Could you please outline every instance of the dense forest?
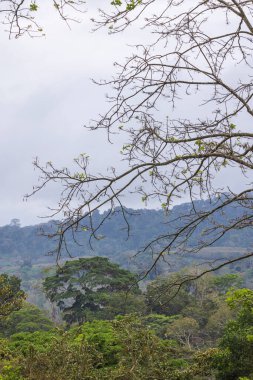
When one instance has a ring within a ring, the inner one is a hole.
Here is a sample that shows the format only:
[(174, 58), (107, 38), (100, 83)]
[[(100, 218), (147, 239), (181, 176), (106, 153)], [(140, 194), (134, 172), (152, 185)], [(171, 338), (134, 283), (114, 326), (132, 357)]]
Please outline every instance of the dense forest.
[(253, 375), (253, 329), (253, 290), (246, 288), (243, 275), (237, 274), (209, 275), (194, 281), (186, 282), (178, 289), (176, 285), (185, 273), (193, 273), (195, 269), (189, 268), (176, 273), (160, 276), (140, 288), (136, 275), (101, 257), (94, 257), (66, 261), (62, 267), (53, 269), (44, 280), (42, 286), (51, 308), (45, 311), (25, 301), (26, 295), (20, 288), (20, 281), (14, 276), (2, 274), (0, 292), (0, 378), (4, 380), (35, 380), (126, 379), (180, 380), (193, 379), (215, 379), (226, 380), (251, 379)]
[[(53, 221), (39, 226), (21, 227), (18, 220), (12, 220), (10, 224), (0, 228), (1, 244), (1, 270), (7, 274), (1, 274), (0, 306), (0, 351), (1, 355), (0, 378), (4, 380), (125, 379), (181, 380), (192, 379), (213, 379), (228, 380), (251, 379), (253, 375), (252, 359), (253, 349), (252, 331), (253, 319), (253, 261), (249, 259), (233, 263), (190, 282), (189, 276), (196, 277), (200, 269), (209, 268), (211, 262), (245, 254), (251, 243), (250, 231), (238, 231), (237, 237), (228, 236), (217, 244), (195, 255), (184, 252), (171, 258), (169, 266), (165, 260), (150, 274), (140, 281), (144, 267), (151, 263), (144, 253), (134, 256), (158, 230), (165, 231), (167, 227), (167, 219), (186, 212), (188, 203), (175, 207), (169, 215), (163, 211), (126, 209), (133, 227), (128, 239), (123, 220), (117, 210), (103, 228), (103, 237), (89, 245), (86, 231), (80, 231), (82, 246), (76, 245), (76, 258), (63, 257), (59, 266), (55, 266), (55, 258), (46, 254), (53, 246), (53, 242), (40, 235), (41, 229), (49, 232), (57, 223)], [(243, 210), (229, 209), (229, 217), (236, 218)], [(208, 202), (200, 201), (197, 206), (203, 208), (208, 207)], [(98, 225), (105, 215), (97, 213), (96, 217)], [(71, 247), (75, 249), (74, 243), (70, 241)], [(189, 244), (194, 244), (193, 237)]]

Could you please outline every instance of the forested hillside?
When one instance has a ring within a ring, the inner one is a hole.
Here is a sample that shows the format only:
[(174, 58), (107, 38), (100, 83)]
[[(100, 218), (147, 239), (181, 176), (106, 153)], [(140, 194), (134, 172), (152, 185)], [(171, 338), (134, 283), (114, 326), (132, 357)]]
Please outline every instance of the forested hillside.
[[(103, 256), (138, 274), (143, 274), (152, 264), (154, 257), (149, 251), (141, 252), (142, 248), (154, 237), (166, 233), (168, 228), (167, 221), (174, 219), (180, 219), (180, 215), (185, 215), (189, 210), (190, 204), (186, 203), (175, 207), (168, 214), (163, 210), (152, 210), (142, 209), (138, 210), (124, 209), (131, 227), (128, 235), (127, 227), (124, 218), (117, 209), (102, 226), (96, 239), (92, 238), (89, 242), (90, 230), (80, 230), (78, 236), (80, 245), (76, 244), (70, 233), (67, 237), (68, 248), (73, 257)], [(55, 264), (56, 257), (47, 254), (56, 247), (56, 242), (41, 235), (42, 231), (50, 233), (57, 227), (57, 222), (53, 221), (40, 225), (20, 227), (19, 220), (14, 220), (10, 224), (0, 228), (0, 259), (1, 271), (19, 276), (22, 280), (22, 287), (29, 293), (29, 300), (41, 307), (46, 301), (39, 284), (49, 267)], [(149, 274), (148, 278), (153, 279), (160, 274), (178, 271), (187, 267), (202, 264), (203, 269), (215, 263), (221, 263), (247, 253), (253, 242), (253, 235), (248, 227), (227, 234), (213, 245), (195, 254), (187, 252), (187, 247), (175, 255), (173, 254), (158, 263), (153, 271)], [(244, 276), (247, 286), (251, 286), (253, 266), (252, 258), (244, 261), (232, 263), (226, 267), (222, 268), (218, 273), (240, 273)], [(226, 213), (215, 215), (215, 223), (222, 223), (227, 220), (235, 219), (244, 212), (243, 208), (233, 206), (227, 208)], [(201, 236), (201, 229), (210, 227), (214, 221), (210, 221), (209, 227), (205, 222), (198, 229), (199, 237), (196, 231), (189, 239), (189, 245), (194, 245), (194, 241)], [(208, 201), (197, 201), (194, 206), (204, 210), (211, 206)], [(94, 214), (94, 221), (99, 225), (107, 213), (98, 213)], [(62, 264), (68, 257), (66, 251), (62, 259)]]
[[(125, 209), (125, 214), (130, 227), (128, 232), (127, 225), (119, 209), (115, 209), (114, 213), (108, 218), (100, 228), (96, 238), (89, 239), (90, 235), (89, 230), (84, 228), (79, 230), (77, 242), (82, 246), (76, 245), (70, 233), (67, 237), (67, 244), (69, 251), (73, 256), (95, 255), (103, 255), (113, 258), (117, 261), (121, 261), (120, 256), (127, 252), (131, 251), (136, 252), (142, 249), (154, 238), (169, 232), (168, 223), (175, 219), (180, 221), (180, 217), (187, 214), (193, 205), (188, 203), (184, 203), (167, 212), (160, 210), (138, 209), (140, 210)], [(32, 261), (43, 260), (46, 254), (53, 250), (56, 246), (56, 241), (48, 239), (44, 234), (49, 234), (57, 229), (57, 221), (52, 221), (39, 225), (20, 227), (19, 222), (15, 220), (8, 225), (0, 227), (0, 251), (1, 257), (13, 257)], [(202, 223), (188, 239), (188, 245), (192, 247), (201, 235), (202, 231), (212, 227), (215, 222), (218, 225), (223, 225), (229, 221), (235, 220), (245, 214), (245, 209), (239, 205), (233, 205), (228, 207), (221, 213), (217, 212), (211, 221)], [(247, 228), (235, 230), (228, 232), (211, 246), (214, 247), (230, 247), (233, 251), (236, 247), (246, 249), (252, 246), (253, 242), (252, 228), (248, 227)], [(106, 211), (102, 213), (94, 212), (94, 229), (101, 224), (108, 212)], [(211, 207), (209, 201), (196, 201), (194, 204), (196, 209), (203, 212)]]

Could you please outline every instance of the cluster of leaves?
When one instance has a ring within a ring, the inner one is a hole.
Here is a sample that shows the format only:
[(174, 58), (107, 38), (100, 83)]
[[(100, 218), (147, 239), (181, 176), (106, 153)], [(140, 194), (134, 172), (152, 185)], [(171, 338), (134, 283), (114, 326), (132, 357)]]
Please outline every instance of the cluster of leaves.
[(10, 379), (11, 374), (15, 373), (15, 380), (64, 380), (97, 379), (127, 379), (131, 380), (138, 379), (166, 379), (171, 373), (171, 379), (176, 379), (175, 369), (183, 365), (184, 360), (178, 360), (179, 353), (177, 348), (159, 338), (151, 331), (141, 323), (139, 318), (132, 316), (126, 316), (110, 321), (100, 321), (88, 322), (78, 328), (72, 328), (68, 332), (60, 331), (37, 333), (23, 333), (22, 340), (20, 335), (13, 335), (10, 342), (4, 341), (0, 342), (5, 363), (4, 368), (0, 369), (0, 374), (4, 380)]
[(13, 276), (9, 276), (6, 274), (1, 274), (0, 277), (0, 320), (7, 316), (13, 311), (20, 309), (21, 306), (25, 298), (25, 294), (20, 288), (20, 281), (17, 277)]
[[(126, 10), (129, 11), (133, 10), (137, 6), (143, 1), (140, 0), (131, 0), (127, 2), (126, 3)], [(111, 5), (118, 6), (119, 6), (119, 7), (123, 5), (123, 2), (120, 0), (113, 0), (111, 3)]]
[(47, 331), (52, 329), (53, 325), (52, 321), (46, 316), (44, 312), (37, 307), (29, 303), (25, 303), (20, 310), (14, 311), (10, 313), (7, 317), (0, 321), (0, 336), (8, 337), (14, 334), (25, 332), (34, 332), (39, 330), (43, 331)]

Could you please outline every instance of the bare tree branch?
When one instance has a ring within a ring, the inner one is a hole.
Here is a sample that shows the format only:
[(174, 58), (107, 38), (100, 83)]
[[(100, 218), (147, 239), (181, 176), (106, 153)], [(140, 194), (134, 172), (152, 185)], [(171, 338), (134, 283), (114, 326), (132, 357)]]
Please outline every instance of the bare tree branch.
[[(9, 38), (13, 37), (17, 38), (26, 34), (32, 37), (37, 37), (44, 36), (45, 32), (39, 21), (37, 21), (39, 17), (38, 14), (40, 9), (41, 1), (31, 0), (0, 0), (0, 20), (6, 27), (9, 34)], [(78, 21), (76, 14), (80, 12), (82, 13), (85, 11), (84, 6), (87, 1), (79, 0), (51, 0), (47, 2), (52, 5), (52, 9), (57, 11), (61, 19), (69, 25), (69, 21)], [(69, 13), (69, 12), (75, 13), (73, 17)]]
[[(108, 112), (92, 123), (91, 130), (105, 129), (110, 137), (111, 133), (125, 133), (126, 143), (122, 149), (122, 160), (127, 162), (129, 169), (120, 171), (115, 168), (105, 174), (90, 173), (88, 156), (82, 154), (76, 161), (77, 171), (73, 172), (67, 168), (60, 169), (49, 163), (44, 167), (37, 159), (34, 164), (41, 174), (40, 182), (31, 195), (36, 193), (52, 182), (61, 183), (63, 189), (59, 201), (51, 216), (62, 216), (58, 231), (51, 236), (60, 238), (56, 249), (58, 259), (68, 230), (77, 231), (88, 225), (92, 237), (96, 238), (99, 229), (106, 221), (106, 216), (98, 227), (93, 224), (93, 211), (108, 207), (108, 218), (118, 205), (123, 214), (129, 231), (129, 227), (122, 197), (139, 194), (142, 201), (151, 205), (155, 199), (168, 214), (178, 199), (187, 196), (192, 203), (187, 214), (179, 216), (177, 220), (168, 219), (168, 233), (155, 238), (143, 248), (144, 252), (153, 254), (153, 264), (145, 273), (149, 273), (163, 257), (172, 251), (197, 252), (212, 244), (216, 244), (229, 231), (252, 227), (253, 219), (253, 185), (251, 175), (253, 167), (253, 135), (252, 131), (253, 105), (252, 57), (253, 47), (253, 1), (219, 0), (171, 0), (162, 2), (158, 0), (144, 0), (136, 3), (115, 2), (111, 12), (100, 10), (100, 19), (95, 22), (95, 28), (110, 27), (111, 33), (121, 32), (138, 21), (150, 34), (149, 44), (137, 44), (132, 55), (122, 63), (115, 63), (117, 72), (111, 80), (97, 83), (111, 87)], [(214, 183), (218, 174), (225, 173), (228, 167), (232, 168), (236, 176), (248, 178), (248, 183), (241, 192), (236, 193), (228, 188), (219, 189)], [(217, 215), (226, 215), (227, 207), (241, 208), (239, 216), (223, 218), (222, 224), (217, 222)], [(188, 100), (199, 110), (204, 107), (204, 115), (189, 115), (186, 106)], [(210, 199), (210, 208), (201, 211), (194, 202), (199, 199)], [(190, 237), (199, 231), (199, 238), (193, 247), (188, 244)], [(235, 125), (235, 117), (245, 121), (246, 125)], [(221, 26), (215, 28), (216, 20)], [(208, 229), (203, 227), (208, 221)]]

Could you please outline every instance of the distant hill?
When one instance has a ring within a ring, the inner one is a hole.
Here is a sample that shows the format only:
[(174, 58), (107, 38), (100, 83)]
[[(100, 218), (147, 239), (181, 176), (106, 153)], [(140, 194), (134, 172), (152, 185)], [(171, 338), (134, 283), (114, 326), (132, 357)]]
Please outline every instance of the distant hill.
[[(92, 240), (92, 249), (89, 244), (89, 231), (80, 231), (78, 235), (78, 240), (81, 246), (75, 244), (70, 233), (67, 237), (68, 247), (74, 257), (82, 256), (99, 255), (106, 256), (119, 263), (128, 266), (129, 257), (145, 246), (154, 237), (168, 233), (168, 228), (172, 228), (167, 224), (171, 220), (187, 214), (191, 206), (188, 202), (174, 207), (167, 215), (163, 210), (138, 209), (140, 210), (125, 209), (131, 227), (129, 237), (127, 233), (126, 225), (122, 216), (116, 209), (113, 215), (104, 223), (99, 231), (100, 240)], [(42, 263), (53, 262), (54, 258), (47, 256), (48, 252), (55, 248), (56, 242), (40, 235), (42, 227), (45, 231), (52, 231), (57, 224), (54, 220), (44, 224), (22, 227), (16, 222), (6, 226), (0, 227), (0, 260), (13, 260), (17, 263), (25, 260), (33, 264), (38, 262)], [(230, 251), (238, 252), (242, 252), (253, 246), (253, 234), (250, 228), (243, 229), (229, 232), (212, 247), (222, 247), (231, 248)], [(228, 219), (235, 218), (241, 215), (244, 211), (241, 207), (226, 207), (225, 214), (216, 214), (216, 222), (223, 223)], [(199, 237), (202, 229), (209, 227), (208, 222), (204, 222), (198, 229), (189, 239), (188, 243), (191, 247)], [(207, 210), (210, 206), (210, 202), (204, 201), (197, 201), (194, 206), (200, 210)], [(94, 215), (94, 224), (98, 225), (107, 213), (102, 213), (96, 212)]]
[[(114, 214), (104, 223), (99, 231), (99, 240), (92, 240), (92, 249), (89, 243), (89, 231), (79, 231), (77, 239), (81, 245), (76, 245), (70, 233), (67, 237), (68, 248), (74, 257), (104, 256), (130, 270), (141, 274), (151, 265), (152, 257), (146, 253), (135, 256), (137, 251), (144, 247), (152, 238), (168, 233), (170, 226), (168, 222), (174, 219), (179, 219), (188, 214), (191, 206), (188, 202), (175, 207), (167, 214), (162, 210), (153, 210), (143, 209), (137, 210), (125, 209), (131, 229), (128, 237), (125, 221), (116, 208)], [(38, 225), (21, 227), (18, 220), (13, 220), (10, 224), (0, 228), (0, 271), (17, 275), (22, 278), (22, 285), (29, 296), (28, 300), (41, 307), (45, 307), (46, 301), (41, 288), (41, 279), (49, 274), (48, 268), (55, 264), (55, 258), (46, 254), (55, 248), (56, 242), (41, 235), (41, 230), (50, 231), (55, 230), (57, 222), (53, 221)], [(253, 235), (251, 227), (240, 230), (231, 231), (213, 245), (204, 249), (196, 255), (183, 252), (167, 257), (160, 261), (155, 270), (147, 277), (151, 279), (160, 274), (178, 271), (186, 267), (202, 264), (207, 265), (214, 263), (216, 264), (226, 260), (246, 254), (253, 244)], [(245, 280), (245, 286), (253, 288), (253, 258), (232, 264), (222, 269), (219, 273), (229, 272), (242, 274)], [(214, 220), (218, 223), (224, 223), (230, 219), (234, 219), (241, 216), (244, 211), (239, 205), (238, 207), (227, 207), (225, 213), (216, 215)], [(206, 221), (192, 234), (188, 241), (188, 246), (193, 246), (200, 236), (203, 229), (210, 227), (210, 222)], [(205, 211), (210, 207), (210, 203), (206, 201), (197, 201), (194, 206), (199, 210)], [(107, 213), (96, 212), (94, 216), (94, 225), (99, 225)], [(65, 254), (65, 260), (70, 258)]]

